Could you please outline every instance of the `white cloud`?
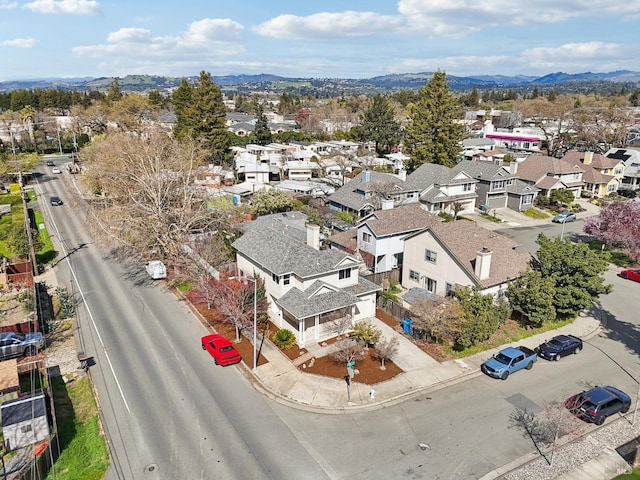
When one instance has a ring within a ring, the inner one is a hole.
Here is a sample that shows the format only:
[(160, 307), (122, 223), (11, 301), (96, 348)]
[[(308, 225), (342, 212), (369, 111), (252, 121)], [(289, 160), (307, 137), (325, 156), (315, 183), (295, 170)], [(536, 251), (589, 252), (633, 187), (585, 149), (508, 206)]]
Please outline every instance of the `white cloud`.
[(106, 44), (91, 45), (74, 47), (72, 51), (76, 56), (101, 59), (100, 68), (117, 68), (141, 71), (173, 70), (177, 71), (201, 67), (204, 63), (225, 58), (242, 53), (244, 48), (240, 41), (240, 33), (244, 27), (238, 23), (228, 19), (204, 19), (190, 23), (184, 32), (176, 36), (153, 36), (149, 30), (141, 28), (123, 28), (108, 35)]
[(6, 0), (0, 0), (0, 9), (13, 9), (17, 7), (18, 3), (14, 1), (15, 2), (10, 2)]
[(399, 12), (406, 17), (408, 22), (413, 26), (413, 30), (423, 31), (428, 34), (460, 36), (487, 28), (509, 25), (526, 25), (564, 22), (571, 18), (584, 17), (594, 17), (599, 18), (617, 16), (627, 19), (637, 18), (640, 10), (640, 0), (621, 1), (617, 0), (569, 0), (565, 1), (549, 0), (530, 0), (526, 2), (515, 2), (511, 0), (493, 0), (489, 1), (461, 0), (454, 2), (447, 0), (399, 0), (398, 5)]
[(26, 4), (22, 8), (28, 9), (38, 13), (45, 13), (83, 15), (90, 15), (100, 13), (100, 7), (98, 2), (94, 0), (36, 0)]
[(541, 47), (524, 50), (521, 54), (522, 60), (536, 69), (543, 70), (573, 72), (582, 70), (603, 71), (617, 64), (622, 64), (630, 58), (636, 58), (640, 52), (640, 45), (627, 45), (615, 43), (595, 42), (586, 42), (584, 43), (570, 43), (555, 47)]
[(240, 34), (243, 28), (241, 24), (229, 19), (206, 19), (192, 22), (180, 41), (186, 45), (200, 46), (205, 46), (211, 42), (219, 43), (220, 42), (228, 43), (240, 41)]
[(2, 41), (1, 44), (3, 46), (7, 46), (21, 48), (30, 48), (34, 46), (37, 42), (37, 40), (33, 38), (17, 38), (15, 39)]
[(398, 29), (404, 22), (400, 17), (382, 15), (372, 12), (345, 11), (337, 13), (319, 13), (304, 17), (292, 15), (281, 15), (257, 26), (252, 30), (261, 35), (281, 39), (324, 39), (364, 37), (384, 33), (389, 33)]

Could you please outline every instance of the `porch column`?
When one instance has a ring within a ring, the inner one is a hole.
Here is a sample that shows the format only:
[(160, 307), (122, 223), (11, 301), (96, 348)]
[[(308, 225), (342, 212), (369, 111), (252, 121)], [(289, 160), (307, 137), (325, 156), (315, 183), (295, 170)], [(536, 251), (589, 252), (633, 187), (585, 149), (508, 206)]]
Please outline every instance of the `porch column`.
[(320, 337), (319, 335), (320, 331), (320, 326), (319, 328), (320, 322), (320, 317), (319, 315), (315, 315), (314, 320), (315, 325), (314, 326), (314, 332), (315, 340), (318, 341)]
[(299, 329), (298, 333), (299, 343), (300, 347), (305, 345), (305, 320), (304, 318), (299, 321)]

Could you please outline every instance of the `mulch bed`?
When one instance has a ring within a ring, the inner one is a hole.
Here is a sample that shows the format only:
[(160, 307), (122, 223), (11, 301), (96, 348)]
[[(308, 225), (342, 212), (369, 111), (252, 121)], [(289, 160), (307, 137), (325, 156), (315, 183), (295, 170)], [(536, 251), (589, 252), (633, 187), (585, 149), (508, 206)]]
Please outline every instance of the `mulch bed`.
[[(375, 350), (371, 348), (367, 350), (362, 358), (356, 361), (355, 369), (359, 372), (354, 376), (354, 381), (372, 385), (390, 379), (403, 371), (391, 361), (385, 360), (385, 370), (380, 369), (381, 363), (375, 356)], [(324, 356), (305, 363), (298, 368), (303, 372), (343, 379), (347, 374), (346, 365), (342, 362), (337, 362), (330, 356)], [(208, 309), (206, 303), (198, 303), (193, 305), (215, 331), (234, 341), (235, 337), (235, 328), (214, 308)], [(241, 336), (241, 341), (233, 344), (241, 355), (244, 363), (251, 368), (253, 359), (253, 344), (246, 338)], [(295, 345), (291, 348), (281, 351), (292, 361), (308, 351)], [(268, 337), (272, 336), (278, 329), (273, 323), (269, 323)], [(259, 356), (258, 365), (263, 365), (269, 361), (263, 356)], [(332, 343), (336, 339), (329, 339), (326, 344)]]

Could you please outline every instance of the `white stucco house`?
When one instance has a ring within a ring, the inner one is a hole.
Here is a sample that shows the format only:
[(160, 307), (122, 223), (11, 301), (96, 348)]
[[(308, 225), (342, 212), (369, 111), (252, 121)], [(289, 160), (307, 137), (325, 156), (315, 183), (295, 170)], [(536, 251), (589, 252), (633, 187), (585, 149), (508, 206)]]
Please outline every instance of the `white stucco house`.
[(278, 327), (291, 329), (296, 335), (299, 345), (321, 341), (335, 334), (329, 327), (331, 322), (342, 317), (349, 316), (352, 322), (375, 316), (376, 294), (381, 288), (372, 282), (360, 277), (359, 273), (364, 264), (359, 258), (346, 252), (332, 249), (320, 250), (320, 230), (317, 225), (307, 224), (307, 216), (299, 212), (288, 212), (260, 217), (247, 225), (244, 235), (233, 243), (239, 275), (260, 277), (264, 283), (271, 318)]
[(455, 222), (435, 223), (418, 232), (408, 235), (404, 240), (404, 266), (402, 274), (402, 286), (408, 289), (417, 287), (439, 296), (446, 296), (458, 286), (469, 287), (477, 286), (483, 294), (489, 293), (500, 296), (506, 289), (509, 281), (519, 277), (531, 262), (531, 254), (515, 252), (516, 244), (513, 240), (478, 226), (473, 222), (460, 220)]

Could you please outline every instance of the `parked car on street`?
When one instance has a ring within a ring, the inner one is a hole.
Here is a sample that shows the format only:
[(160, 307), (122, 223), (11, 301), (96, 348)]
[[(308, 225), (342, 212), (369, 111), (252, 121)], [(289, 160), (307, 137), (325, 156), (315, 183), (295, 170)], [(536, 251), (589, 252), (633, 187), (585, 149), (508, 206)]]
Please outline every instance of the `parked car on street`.
[(55, 165), (53, 161), (51, 160), (47, 160), (46, 163), (47, 166), (53, 166)]
[(201, 341), (202, 349), (208, 351), (213, 358), (216, 365), (220, 365), (225, 366), (234, 364), (241, 361), (241, 355), (227, 338), (219, 334), (211, 334), (202, 337)]
[(516, 347), (508, 347), (502, 350), (490, 358), (481, 365), (481, 371), (486, 374), (492, 377), (506, 380), (510, 374), (522, 369), (530, 370), (537, 359), (537, 353), (529, 348), (522, 346)]
[(60, 174), (62, 173), (60, 169), (56, 167), (55, 167), (51, 169), (51, 173), (54, 174)]
[(553, 217), (552, 221), (555, 223), (566, 223), (575, 221), (577, 218), (576, 214), (572, 212), (568, 211), (564, 211)]
[(640, 269), (625, 269), (627, 270), (622, 270), (620, 273), (620, 277), (638, 282), (640, 282)]
[(566, 408), (574, 415), (582, 419), (599, 425), (603, 424), (606, 418), (617, 413), (625, 413), (629, 411), (631, 404), (631, 399), (627, 394), (616, 388), (611, 386), (597, 386), (588, 391), (584, 391), (571, 397), (565, 401)]
[(562, 357), (571, 354), (577, 354), (583, 349), (583, 343), (581, 339), (572, 335), (558, 335), (536, 347), (536, 350), (539, 356), (548, 360), (558, 361)]
[(637, 195), (635, 190), (627, 189), (619, 189), (618, 192), (619, 195), (628, 198), (636, 198)]
[(61, 198), (57, 196), (53, 196), (51, 197), (50, 198), (50, 202), (52, 206), (58, 206), (63, 205), (63, 202)]
[(4, 359), (23, 356), (34, 355), (44, 347), (44, 335), (40, 332), (36, 332), (24, 334), (13, 332), (7, 332), (3, 333), (0, 333), (0, 359)]

